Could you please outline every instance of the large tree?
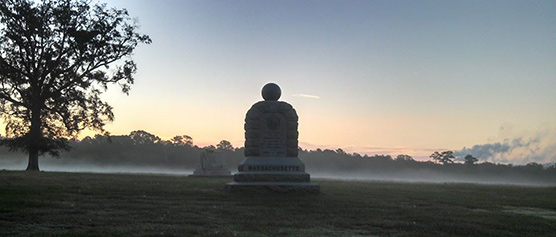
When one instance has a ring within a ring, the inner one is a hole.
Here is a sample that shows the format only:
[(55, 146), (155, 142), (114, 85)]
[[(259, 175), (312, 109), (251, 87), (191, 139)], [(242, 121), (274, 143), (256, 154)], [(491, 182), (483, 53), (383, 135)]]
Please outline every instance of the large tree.
[(133, 75), (136, 71), (136, 65), (130, 57), (138, 44), (151, 42), (149, 36), (137, 33), (138, 26), (125, 9), (107, 8), (106, 4), (91, 5), (89, 1), (81, 0), (46, 0), (42, 1), (24, 0), (0, 0), (0, 115), (6, 125), (6, 136), (0, 143), (14, 150), (20, 150), (29, 153), (28, 170), (38, 170), (38, 156), (48, 153), (57, 157), (60, 149), (69, 149), (67, 139), (77, 136), (79, 132), (87, 128), (103, 132), (105, 123), (113, 120), (114, 116), (110, 105), (101, 100), (100, 96), (107, 88), (108, 84), (119, 84), (123, 92), (127, 94), (134, 80)]

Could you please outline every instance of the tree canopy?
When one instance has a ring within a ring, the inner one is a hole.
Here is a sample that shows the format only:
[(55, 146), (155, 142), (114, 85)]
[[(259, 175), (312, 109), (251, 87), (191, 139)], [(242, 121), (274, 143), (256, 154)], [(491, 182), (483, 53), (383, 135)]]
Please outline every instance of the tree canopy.
[(226, 140), (223, 140), (219, 142), (216, 146), (218, 150), (227, 151), (233, 151), (234, 149), (234, 148), (230, 142)]
[(414, 161), (413, 157), (412, 157), (409, 155), (403, 154), (401, 154), (397, 156), (395, 160), (398, 161)]
[(464, 158), (466, 166), (467, 165), (474, 165), (478, 160), (477, 158), (469, 154), (467, 154)]
[(439, 152), (436, 151), (430, 155), (430, 158), (433, 159), (433, 160), (441, 163), (444, 164), (454, 163), (455, 156), (453, 155), (453, 151), (443, 151), (439, 153)]
[(80, 0), (56, 0), (46, 1), (18, 0), (0, 0), (0, 115), (6, 125), (6, 138), (0, 143), (14, 150), (22, 150), (29, 153), (29, 163), (28, 170), (38, 170), (38, 156), (47, 152), (56, 156), (59, 149), (68, 149), (67, 138), (74, 137), (87, 128), (103, 132), (105, 123), (114, 120), (114, 115), (110, 105), (101, 100), (100, 96), (107, 88), (108, 84), (119, 84), (124, 93), (128, 93), (134, 81), (133, 75), (137, 69), (136, 65), (130, 57), (138, 44), (151, 42), (149, 36), (137, 33), (138, 25), (129, 15), (126, 9), (107, 8), (106, 4), (90, 5), (90, 1)]
[(191, 137), (187, 135), (177, 135), (179, 136), (174, 136), (170, 141), (171, 144), (178, 146), (191, 146), (193, 145), (193, 141), (192, 137)]

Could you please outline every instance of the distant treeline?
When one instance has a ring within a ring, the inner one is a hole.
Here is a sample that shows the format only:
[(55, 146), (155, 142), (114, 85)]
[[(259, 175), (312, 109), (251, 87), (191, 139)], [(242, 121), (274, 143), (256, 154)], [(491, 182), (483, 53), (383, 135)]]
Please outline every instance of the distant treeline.
[[(431, 154), (431, 161), (416, 161), (410, 155), (402, 154), (395, 157), (388, 155), (362, 155), (355, 153), (348, 153), (340, 149), (335, 150), (325, 149), (307, 150), (300, 148), (299, 157), (306, 165), (308, 171), (320, 173), (357, 176), (371, 176), (375, 177), (415, 179), (441, 179), (445, 176), (456, 177), (471, 181), (477, 180), (494, 179), (501, 182), (515, 179), (556, 183), (556, 165), (546, 166), (534, 163), (523, 165), (479, 163), (472, 159), (466, 159), (467, 163), (454, 163), (450, 152), (435, 152), (436, 155), (444, 155), (444, 160)], [(164, 140), (153, 134), (141, 130), (132, 132), (128, 135), (116, 136), (108, 136), (98, 135), (80, 140), (70, 140), (72, 150), (62, 153), (60, 158), (45, 158), (49, 159), (60, 159), (57, 163), (78, 164), (85, 164), (97, 166), (122, 166), (179, 170), (194, 169), (199, 163), (200, 153), (204, 150), (216, 150), (222, 152), (231, 171), (237, 171), (237, 165), (244, 159), (243, 148), (235, 148), (229, 142), (224, 140), (213, 146), (199, 147), (193, 144), (192, 138), (186, 135), (176, 136), (169, 140)], [(0, 155), (3, 159), (15, 156), (5, 148), (1, 148)], [(24, 155), (18, 154), (17, 159), (25, 159)]]

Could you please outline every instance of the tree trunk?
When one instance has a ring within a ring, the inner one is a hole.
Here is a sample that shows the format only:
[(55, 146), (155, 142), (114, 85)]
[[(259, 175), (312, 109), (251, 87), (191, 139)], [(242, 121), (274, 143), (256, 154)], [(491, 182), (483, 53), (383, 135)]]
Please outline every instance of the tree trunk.
[(28, 165), (26, 171), (39, 171), (38, 158), (38, 150), (36, 149), (32, 149), (34, 150), (29, 150), (29, 160)]
[[(42, 135), (41, 127), (42, 123), (41, 118), (41, 108), (42, 108), (40, 100), (35, 99), (31, 111), (31, 124), (29, 134), (29, 138), (27, 150), (29, 154), (29, 161), (28, 166), (26, 170), (29, 171), (39, 171), (38, 159), (39, 153), (39, 149), (41, 145)], [(37, 95), (33, 98), (39, 98)]]

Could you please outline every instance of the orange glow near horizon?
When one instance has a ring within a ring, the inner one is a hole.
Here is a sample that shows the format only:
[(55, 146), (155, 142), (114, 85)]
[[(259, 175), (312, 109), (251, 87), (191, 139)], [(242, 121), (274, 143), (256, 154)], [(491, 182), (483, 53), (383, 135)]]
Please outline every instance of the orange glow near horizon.
[[(229, 140), (235, 148), (243, 146), (245, 112), (261, 98), (261, 89), (268, 81), (278, 84), (283, 92), (280, 100), (290, 103), (299, 115), (299, 142), (303, 149), (342, 149), (363, 154), (387, 153), (392, 154), (406, 153), (413, 156), (427, 156), (434, 150), (460, 150), (480, 145), (513, 144), (513, 140), (533, 144), (509, 159), (501, 156), (495, 161), (556, 162), (556, 68), (554, 62), (556, 43), (554, 29), (556, 1), (535, 2), (483, 1), (473, 2), (455, 1), (442, 4), (432, 1), (399, 3), (395, 1), (348, 1), (344, 3), (293, 1), (287, 4), (271, 1), (242, 1), (232, 4), (216, 1), (171, 1), (165, 2), (108, 0), (108, 7), (126, 8), (131, 16), (139, 18), (141, 33), (148, 34), (154, 41), (149, 45), (139, 45), (132, 56), (137, 65), (137, 72), (129, 96), (122, 94), (117, 85), (111, 85), (102, 98), (114, 108), (115, 121), (105, 127), (113, 135), (126, 135), (135, 130), (144, 130), (165, 139), (178, 135), (190, 135), (197, 146), (215, 145), (222, 140)], [(84, 131), (79, 137), (91, 136), (96, 132)]]

